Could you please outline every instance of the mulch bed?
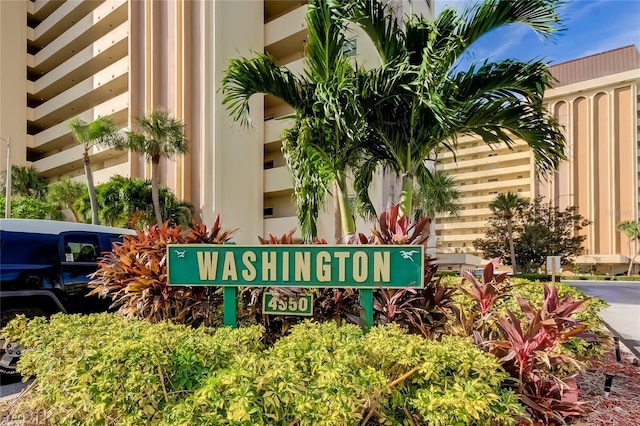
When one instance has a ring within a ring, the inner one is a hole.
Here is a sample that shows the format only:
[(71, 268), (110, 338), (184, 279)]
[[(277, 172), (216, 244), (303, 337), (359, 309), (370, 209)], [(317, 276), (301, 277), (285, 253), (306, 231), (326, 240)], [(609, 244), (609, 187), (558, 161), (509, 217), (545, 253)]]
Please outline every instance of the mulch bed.
[[(584, 407), (588, 410), (587, 414), (574, 421), (574, 425), (605, 426), (640, 426), (640, 369), (637, 365), (638, 361), (634, 356), (623, 350), (621, 363), (616, 361), (615, 351), (611, 350), (607, 353), (602, 361), (591, 361), (589, 367), (578, 375), (579, 400), (584, 403)], [(609, 396), (605, 396), (604, 388), (606, 374), (614, 375)]]

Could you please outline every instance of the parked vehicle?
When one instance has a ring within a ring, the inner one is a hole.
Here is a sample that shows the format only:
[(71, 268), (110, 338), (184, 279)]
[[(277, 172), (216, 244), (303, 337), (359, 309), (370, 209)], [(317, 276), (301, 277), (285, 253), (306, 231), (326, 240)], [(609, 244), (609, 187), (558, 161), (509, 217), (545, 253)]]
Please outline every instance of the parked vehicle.
[[(113, 243), (121, 242), (123, 234), (136, 234), (133, 230), (103, 226), (58, 221), (23, 219), (0, 219), (0, 328), (4, 326), (19, 313), (30, 317), (53, 314), (57, 312), (84, 313), (103, 311), (108, 308), (109, 301), (95, 297), (86, 298), (88, 280), (88, 275), (96, 271), (98, 260), (102, 253), (112, 250)], [(9, 376), (16, 376), (15, 365), (23, 350), (17, 342), (8, 342), (0, 335), (0, 376), (4, 380)]]

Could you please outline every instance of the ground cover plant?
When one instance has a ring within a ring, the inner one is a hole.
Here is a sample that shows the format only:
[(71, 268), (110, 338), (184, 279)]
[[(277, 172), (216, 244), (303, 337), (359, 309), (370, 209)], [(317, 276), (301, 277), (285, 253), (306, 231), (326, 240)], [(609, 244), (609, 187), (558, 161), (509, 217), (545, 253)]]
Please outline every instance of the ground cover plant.
[(185, 326), (141, 321), (112, 314), (97, 314), (86, 316), (56, 314), (48, 321), (43, 318), (15, 321), (6, 331), (10, 335), (20, 332), (21, 339), (30, 348), (21, 361), (20, 368), (23, 373), (36, 376), (38, 384), (31, 398), (23, 403), (22, 410), (43, 410), (49, 424), (70, 425), (114, 424), (283, 425), (430, 424), (434, 425), (475, 424), (481, 425), (514, 424), (522, 410), (514, 393), (500, 385), (508, 376), (493, 356), (480, 350), (465, 338), (448, 337), (436, 341), (409, 334), (396, 325), (374, 327), (368, 334), (353, 324), (338, 326), (335, 322), (299, 324), (270, 348), (264, 348), (261, 342), (264, 330), (261, 326), (213, 329), (202, 327), (194, 330)]

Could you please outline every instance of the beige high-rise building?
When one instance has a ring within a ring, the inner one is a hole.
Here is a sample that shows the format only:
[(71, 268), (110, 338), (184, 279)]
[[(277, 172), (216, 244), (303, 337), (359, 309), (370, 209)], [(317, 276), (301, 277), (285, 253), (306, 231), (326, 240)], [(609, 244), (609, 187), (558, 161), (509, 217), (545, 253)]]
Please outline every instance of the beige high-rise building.
[[(242, 228), (236, 239), (239, 243), (256, 243), (256, 235), (282, 234), (296, 227), (292, 183), (280, 151), (280, 134), (290, 123), (277, 119), (292, 110), (273, 96), (255, 96), (251, 106), (254, 128), (246, 130), (233, 123), (221, 102), (220, 83), (230, 58), (249, 57), (256, 51), (268, 52), (293, 71), (300, 73), (307, 32), (305, 20), (307, 2), (295, 0), (34, 0), (0, 1), (0, 170), (6, 169), (5, 140), (11, 139), (11, 164), (32, 165), (53, 181), (66, 176), (83, 181), (82, 148), (71, 136), (67, 122), (76, 116), (88, 121), (109, 114), (121, 127), (135, 127), (135, 120), (161, 105), (185, 123), (191, 153), (162, 163), (160, 178), (177, 196), (193, 203), (199, 219), (210, 225), (218, 212), (227, 228)], [(461, 137), (455, 163), (450, 153), (440, 153), (437, 167), (455, 175), (464, 195), (464, 209), (457, 219), (441, 214), (437, 219), (438, 251), (443, 255), (479, 254), (473, 246), (474, 239), (483, 237), (491, 214), (488, 205), (499, 192), (512, 191), (530, 199), (540, 193), (562, 208), (574, 203), (594, 224), (586, 230), (585, 261), (619, 268), (629, 254), (626, 237), (615, 231), (615, 224), (621, 220), (638, 218), (639, 189), (638, 180), (638, 88), (640, 69), (637, 49), (632, 46), (551, 67), (559, 83), (547, 93), (548, 106), (567, 130), (569, 162), (564, 163), (550, 184), (538, 181), (527, 145), (492, 150), (477, 138)], [(90, 155), (97, 184), (114, 175), (150, 177), (149, 164), (137, 155), (94, 146)], [(365, 67), (379, 64), (373, 46), (356, 30), (347, 47), (357, 62)], [(390, 180), (377, 177), (370, 192), (377, 208), (385, 207), (399, 190)], [(329, 239), (335, 234), (331, 200), (319, 221), (319, 235)], [(433, 3), (426, 1), (412, 1), (413, 11), (432, 17)], [(406, 13), (407, 2), (397, 0), (398, 13)], [(452, 260), (453, 265), (476, 261), (471, 259)], [(366, 232), (370, 225), (359, 222), (359, 230)]]
[(464, 197), (464, 207), (458, 218), (441, 215), (437, 218), (438, 245), (440, 253), (481, 254), (472, 246), (475, 239), (484, 237), (488, 221), (492, 214), (488, 206), (498, 194), (510, 191), (530, 199), (540, 195), (548, 202), (563, 209), (571, 205), (577, 206), (581, 215), (594, 222), (585, 230), (584, 255), (577, 258), (576, 263), (596, 266), (599, 272), (613, 274), (625, 271), (635, 248), (630, 251), (627, 237), (615, 229), (618, 222), (625, 220), (639, 220), (640, 144), (640, 54), (634, 45), (621, 48), (555, 65), (549, 69), (557, 81), (545, 94), (548, 110), (557, 118), (564, 130), (567, 141), (567, 159), (550, 179), (541, 179), (536, 175), (531, 152), (526, 144), (516, 145), (512, 151), (505, 147), (492, 150), (478, 138), (466, 137), (460, 140), (456, 163), (450, 153), (442, 153), (439, 158), (439, 169), (452, 173), (458, 181)]
[[(256, 243), (256, 235), (282, 234), (296, 227), (295, 210), (291, 201), (292, 184), (280, 152), (280, 134), (288, 123), (277, 119), (291, 111), (287, 105), (269, 96), (255, 96), (251, 106), (254, 128), (246, 130), (233, 123), (221, 103), (222, 95), (218, 90), (230, 58), (249, 57), (255, 52), (269, 52), (284, 65), (297, 72), (302, 71), (302, 57), (308, 33), (305, 20), (307, 2), (295, 0), (66, 0), (16, 0), (0, 2), (0, 137), (11, 140), (11, 164), (32, 165), (51, 180), (69, 177), (83, 181), (82, 147), (71, 137), (68, 121), (76, 116), (88, 122), (108, 114), (122, 127), (135, 128), (135, 120), (160, 106), (185, 123), (191, 153), (161, 164), (161, 184), (170, 187), (177, 196), (193, 203), (199, 219), (210, 225), (219, 212), (226, 227), (242, 229), (235, 239), (242, 243)], [(90, 152), (95, 183), (105, 182), (115, 174), (134, 177), (150, 177), (149, 164), (137, 155), (96, 146)], [(378, 64), (374, 47), (355, 31), (348, 47), (355, 60), (364, 66)], [(319, 234), (329, 239), (333, 236), (332, 204), (329, 198), (327, 211), (320, 219)], [(415, 12), (433, 15), (430, 1), (414, 1), (411, 6)], [(379, 208), (382, 204), (381, 178), (371, 193)], [(4, 141), (0, 158), (1, 169), (7, 168)], [(407, 2), (397, 1), (397, 13), (406, 13)]]

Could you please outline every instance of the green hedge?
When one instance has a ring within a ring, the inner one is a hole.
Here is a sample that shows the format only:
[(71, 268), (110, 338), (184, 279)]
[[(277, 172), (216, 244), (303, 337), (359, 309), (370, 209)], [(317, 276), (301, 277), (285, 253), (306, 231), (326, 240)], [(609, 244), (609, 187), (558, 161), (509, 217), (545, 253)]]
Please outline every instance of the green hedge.
[[(517, 274), (512, 277), (514, 278), (518, 278), (526, 280), (533, 281), (549, 282), (552, 280), (552, 276), (548, 274), (527, 273), (523, 273), (521, 274)], [(556, 280), (560, 280), (560, 275), (556, 275)]]
[(640, 276), (621, 276), (587, 275), (578, 275), (576, 276), (566, 276), (561, 279), (566, 280), (585, 280), (606, 281), (631, 281), (640, 282)]
[(19, 335), (28, 349), (19, 364), (21, 373), (37, 376), (38, 384), (31, 399), (22, 403), (21, 409), (46, 409), (49, 423), (60, 425), (116, 424), (121, 425), (289, 425), (356, 425), (366, 421), (370, 424), (488, 425), (515, 424), (522, 411), (516, 396), (500, 386), (507, 376), (494, 357), (479, 350), (467, 339), (449, 337), (438, 342), (407, 334), (396, 326), (375, 327), (366, 335), (355, 325), (338, 326), (334, 323), (317, 324), (306, 322), (292, 328), (291, 333), (266, 350), (261, 344), (262, 328), (258, 326), (238, 329), (193, 329), (166, 323), (154, 324), (103, 314), (85, 316), (57, 314), (48, 320), (38, 318), (28, 322), (23, 318), (12, 322), (6, 330), (7, 336)]

